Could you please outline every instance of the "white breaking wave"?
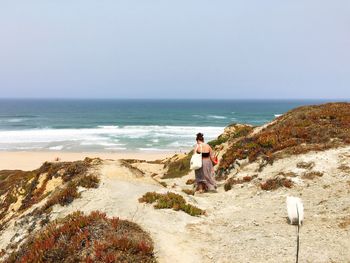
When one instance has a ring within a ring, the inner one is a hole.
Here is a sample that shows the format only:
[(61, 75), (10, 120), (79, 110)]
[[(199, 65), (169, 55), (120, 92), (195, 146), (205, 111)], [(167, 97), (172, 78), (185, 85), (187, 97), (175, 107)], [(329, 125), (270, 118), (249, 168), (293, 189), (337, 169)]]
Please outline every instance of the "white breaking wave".
[(142, 151), (146, 151), (159, 152), (172, 151), (172, 149), (155, 148), (138, 148), (138, 150)]
[[(15, 149), (17, 150), (38, 150), (42, 149), (41, 147), (31, 146), (20, 146)], [(7, 150), (11, 150), (13, 148), (7, 148)]]
[(98, 128), (108, 129), (112, 129), (119, 128), (119, 126), (109, 125), (104, 126), (100, 125), (102, 126), (98, 126)]
[(48, 148), (51, 150), (57, 150), (58, 151), (63, 149), (65, 147), (62, 145), (57, 145), (59, 146), (53, 146)]
[(223, 116), (213, 115), (209, 115), (206, 117), (216, 119), (225, 119), (228, 117)]
[(6, 120), (7, 122), (12, 123), (18, 123), (24, 121), (24, 119), (20, 118), (14, 118)]
[(182, 147), (186, 146), (191, 147), (196, 143), (193, 141), (190, 142), (186, 141), (177, 141), (173, 142), (167, 145), (168, 147), (175, 148)]
[(84, 141), (80, 143), (80, 145), (85, 146), (95, 146), (93, 145), (102, 146), (111, 147), (118, 146), (122, 146), (126, 145), (122, 143), (117, 143), (101, 141), (97, 141), (93, 142)]
[(274, 114), (275, 119), (276, 118), (282, 116), (284, 114)]
[[(223, 132), (224, 127), (206, 127), (184, 126), (155, 126), (100, 126), (96, 128), (72, 129), (49, 129), (51, 128), (24, 130), (0, 131), (0, 148), (10, 149), (47, 149), (51, 150), (91, 148), (105, 150), (138, 149), (142, 151), (156, 150), (160, 148), (164, 151), (170, 147), (174, 149), (191, 146), (195, 143), (195, 137), (196, 133), (200, 132), (204, 133), (204, 136), (207, 141), (215, 138)], [(146, 148), (148, 142), (156, 143), (158, 148)]]
[(109, 150), (118, 151), (123, 150), (127, 150), (127, 148), (123, 147), (107, 147), (104, 149)]

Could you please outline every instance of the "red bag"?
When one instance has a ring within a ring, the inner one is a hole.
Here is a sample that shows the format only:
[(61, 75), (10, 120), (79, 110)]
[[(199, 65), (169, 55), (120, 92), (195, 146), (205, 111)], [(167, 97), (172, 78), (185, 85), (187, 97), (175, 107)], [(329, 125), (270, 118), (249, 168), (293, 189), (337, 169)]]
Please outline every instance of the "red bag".
[(214, 167), (217, 163), (218, 165), (218, 153), (215, 153), (215, 154), (212, 161), (213, 161), (213, 162)]

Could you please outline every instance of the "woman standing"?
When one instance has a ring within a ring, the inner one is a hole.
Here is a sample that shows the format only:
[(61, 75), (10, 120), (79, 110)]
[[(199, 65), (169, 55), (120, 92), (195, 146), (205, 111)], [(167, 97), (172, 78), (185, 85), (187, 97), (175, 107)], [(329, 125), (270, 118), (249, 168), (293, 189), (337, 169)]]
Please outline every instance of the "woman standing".
[(195, 171), (196, 191), (200, 192), (201, 193), (207, 191), (215, 191), (217, 186), (214, 177), (214, 170), (213, 166), (214, 158), (212, 149), (208, 144), (204, 143), (204, 138), (202, 133), (198, 133), (196, 136), (196, 141), (197, 143), (195, 147), (194, 151), (202, 154), (202, 167), (196, 170)]

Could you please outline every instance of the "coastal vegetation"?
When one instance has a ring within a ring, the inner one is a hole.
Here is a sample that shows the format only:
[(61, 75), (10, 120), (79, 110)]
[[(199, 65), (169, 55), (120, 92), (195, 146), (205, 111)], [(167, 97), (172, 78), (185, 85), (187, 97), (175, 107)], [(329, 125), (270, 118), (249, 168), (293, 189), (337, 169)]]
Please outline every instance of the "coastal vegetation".
[(70, 204), (75, 198), (79, 198), (81, 196), (79, 192), (78, 191), (78, 187), (80, 186), (86, 188), (97, 188), (99, 184), (100, 179), (95, 175), (85, 175), (87, 176), (82, 176), (71, 181), (65, 186), (63, 188), (59, 189), (53, 193), (53, 194), (46, 203), (41, 209), (41, 212), (48, 212), (54, 205), (59, 204), (63, 206)]
[(68, 162), (46, 162), (38, 169), (31, 171), (8, 170), (0, 171), (0, 195), (2, 203), (1, 218), (1, 227), (0, 231), (4, 231), (9, 225), (10, 220), (15, 220), (14, 227), (23, 229), (20, 234), (16, 234), (6, 248), (0, 251), (0, 259), (4, 262), (116, 262), (156, 262), (153, 250), (153, 242), (147, 233), (134, 223), (116, 218), (108, 218), (104, 213), (96, 211), (86, 215), (79, 211), (51, 222), (52, 210), (54, 205), (68, 206), (77, 198), (81, 197), (81, 193), (84, 189), (99, 188), (100, 180), (95, 171), (102, 161), (98, 159), (91, 159), (87, 158), (82, 161)]
[(309, 179), (311, 180), (318, 177), (322, 177), (323, 175), (323, 173), (318, 171), (308, 171), (310, 172), (305, 172), (302, 176), (303, 179)]
[[(81, 195), (76, 191), (79, 186), (87, 188), (94, 188), (98, 187), (99, 180), (97, 176), (92, 174), (87, 174), (93, 164), (97, 164), (102, 160), (96, 159), (92, 159), (86, 158), (85, 160), (73, 162), (46, 162), (39, 168), (32, 171), (6, 170), (0, 171), (0, 195), (1, 199), (0, 230), (11, 217), (11, 214), (20, 214), (46, 198), (48, 199), (45, 206), (41, 209), (47, 210), (55, 204), (66, 205)], [(58, 187), (53, 187), (53, 182), (59, 183)]]
[(190, 161), (193, 154), (193, 150), (187, 154), (184, 155), (179, 157), (176, 155), (168, 160), (169, 161), (165, 162), (164, 167), (166, 170), (165, 175), (164, 173), (163, 179), (167, 179), (174, 178), (182, 177), (190, 172)]
[(294, 109), (279, 117), (260, 131), (255, 133), (251, 132), (230, 144), (220, 160), (219, 169), (220, 174), (231, 167), (236, 160), (248, 159), (250, 163), (254, 161), (261, 156), (267, 163), (272, 163), (274, 159), (285, 154), (299, 154), (311, 151), (320, 151), (350, 143), (350, 103), (330, 103), (314, 106), (305, 106)]
[[(259, 249), (269, 242), (269, 237), (261, 236), (257, 239), (251, 239), (251, 232), (258, 236), (262, 227), (272, 231), (280, 227), (281, 245), (288, 246), (288, 235), (284, 218), (284, 205), (280, 198), (290, 194), (300, 195), (309, 206), (309, 213), (317, 215), (309, 224), (311, 237), (305, 236), (305, 243), (320, 238), (320, 234), (327, 236), (327, 240), (346, 240), (346, 234), (350, 227), (349, 212), (346, 201), (349, 193), (350, 182), (347, 176), (349, 172), (349, 103), (335, 103), (301, 108), (291, 111), (262, 127), (236, 124), (228, 126), (223, 134), (210, 143), (215, 151), (220, 153), (219, 171), (228, 171), (226, 181), (218, 184), (218, 194), (195, 195), (193, 174), (180, 178), (189, 173), (189, 161), (191, 154), (178, 154), (168, 159), (153, 161), (131, 160), (103, 161), (97, 158), (74, 162), (46, 162), (38, 169), (31, 171), (8, 170), (0, 171), (0, 235), (1, 242), (0, 262), (155, 262), (169, 256), (176, 262), (178, 251), (185, 251), (188, 245), (185, 241), (191, 235), (196, 235), (196, 244), (188, 249), (190, 255), (199, 246), (210, 259), (214, 243), (215, 255), (222, 261), (229, 257), (241, 261), (247, 258), (253, 262), (259, 262), (263, 257), (253, 258), (246, 254), (246, 247), (253, 248), (256, 256)], [(331, 257), (340, 262), (349, 255), (339, 253), (347, 242), (333, 247), (319, 257), (317, 252), (305, 259)], [(137, 219), (145, 230), (149, 231), (156, 242), (156, 251), (148, 233), (132, 222), (111, 217), (117, 213), (131, 220)], [(276, 242), (269, 253), (274, 257), (283, 260)], [(237, 231), (241, 239), (234, 239), (226, 233)], [(170, 240), (169, 244), (175, 244), (176, 250), (164, 243), (164, 236)], [(168, 211), (164, 213), (157, 209), (170, 209), (187, 213)], [(210, 217), (194, 218), (206, 214), (205, 208), (210, 212)], [(225, 246), (232, 242), (237, 251)], [(289, 138), (298, 144), (288, 144)], [(222, 188), (226, 191), (234, 189), (231, 193), (222, 192)], [(141, 206), (138, 202), (154, 205)], [(210, 230), (216, 235), (206, 235)], [(337, 226), (329, 230), (329, 224)], [(107, 215), (100, 211), (90, 212), (97, 209), (104, 211)], [(320, 138), (310, 138), (309, 132), (314, 136)], [(166, 187), (173, 192), (164, 192)], [(324, 151), (313, 154), (313, 150)], [(295, 124), (298, 128), (288, 127)], [(172, 226), (164, 229), (164, 225)], [(317, 248), (324, 246), (322, 242)], [(272, 204), (265, 210), (267, 204)]]
[(4, 261), (5, 263), (24, 262), (107, 262), (142, 262), (147, 263), (156, 262), (153, 252), (153, 244), (151, 239), (147, 233), (142, 230), (139, 226), (131, 222), (117, 218), (109, 218), (103, 213), (96, 211), (86, 215), (79, 211), (50, 223), (39, 231), (33, 234), (13, 253)]
[(188, 195), (194, 195), (195, 193), (196, 192), (192, 189), (182, 189), (182, 192), (186, 193)]
[(184, 198), (180, 195), (175, 193), (169, 192), (162, 194), (154, 192), (148, 192), (142, 196), (139, 200), (140, 203), (148, 203), (150, 204), (155, 203), (154, 208), (159, 209), (172, 209), (176, 211), (180, 210), (192, 216), (197, 216), (202, 215), (206, 212), (205, 211), (201, 209), (190, 204), (187, 204)]
[(143, 177), (145, 173), (141, 170), (137, 168), (132, 165), (134, 163), (141, 162), (136, 160), (131, 159), (129, 160), (120, 160), (120, 161), (122, 165), (123, 166), (127, 168), (134, 174), (138, 177)]
[(186, 185), (191, 185), (195, 184), (195, 179), (189, 179), (186, 181)]
[[(190, 160), (193, 154), (193, 150), (187, 154), (181, 155), (175, 155), (164, 163), (164, 168), (166, 171), (162, 179), (168, 179), (181, 177), (188, 174), (190, 171)], [(236, 124), (232, 124), (225, 128), (224, 133), (220, 135), (214, 140), (207, 142), (212, 148), (214, 150), (220, 151), (220, 147), (224, 144), (230, 141), (247, 135), (253, 130), (253, 126), (249, 125)]]
[(275, 190), (281, 187), (291, 188), (293, 186), (293, 182), (290, 179), (281, 177), (276, 177), (278, 178), (269, 179), (264, 182), (260, 184), (261, 189), (266, 191)]
[(226, 181), (224, 185), (224, 190), (226, 191), (231, 190), (233, 185), (242, 184), (247, 183), (251, 181), (258, 176), (256, 175), (252, 176), (245, 176), (241, 179), (239, 179), (232, 177), (227, 180)]

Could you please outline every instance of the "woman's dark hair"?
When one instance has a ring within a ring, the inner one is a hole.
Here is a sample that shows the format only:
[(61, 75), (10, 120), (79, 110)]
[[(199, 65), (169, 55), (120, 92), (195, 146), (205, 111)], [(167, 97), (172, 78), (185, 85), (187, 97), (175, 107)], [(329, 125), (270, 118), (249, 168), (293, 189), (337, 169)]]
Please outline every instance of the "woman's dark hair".
[(202, 136), (205, 136), (201, 133), (197, 133), (196, 138), (197, 141), (201, 141), (204, 142), (204, 137)]

